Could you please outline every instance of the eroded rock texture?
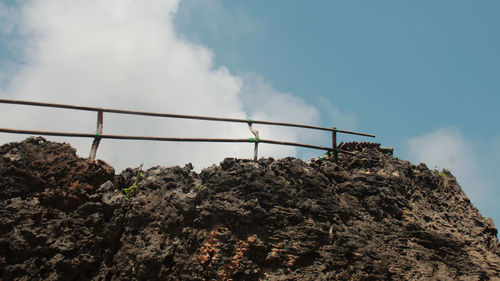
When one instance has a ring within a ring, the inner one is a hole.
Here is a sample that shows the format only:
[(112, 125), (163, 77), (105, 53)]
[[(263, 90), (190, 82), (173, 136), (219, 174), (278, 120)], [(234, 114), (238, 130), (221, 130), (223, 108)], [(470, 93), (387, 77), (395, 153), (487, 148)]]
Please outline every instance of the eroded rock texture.
[[(112, 167), (102, 161), (94, 162), (78, 158), (70, 145), (48, 142), (41, 138), (31, 138), (19, 143), (0, 146), (0, 280), (500, 280), (500, 248), (492, 221), (481, 216), (465, 195), (452, 175), (429, 170), (424, 164), (416, 166), (368, 148), (353, 156), (345, 156), (336, 164), (329, 161), (314, 161), (307, 163), (297, 159), (261, 159), (258, 163), (230, 158), (197, 174), (189, 164), (184, 167), (155, 167), (143, 172), (142, 178), (138, 169), (128, 169), (116, 177)], [(121, 190), (137, 182), (136, 190), (127, 198)]]

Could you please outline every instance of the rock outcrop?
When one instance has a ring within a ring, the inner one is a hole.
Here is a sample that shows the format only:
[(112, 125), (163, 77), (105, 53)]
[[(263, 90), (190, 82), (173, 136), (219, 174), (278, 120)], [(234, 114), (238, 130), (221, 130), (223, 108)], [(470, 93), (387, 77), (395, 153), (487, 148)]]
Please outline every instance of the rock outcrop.
[[(78, 157), (69, 145), (49, 142), (42, 138), (31, 138), (19, 143), (0, 146), (0, 280), (500, 280), (500, 246), (497, 239), (497, 230), (490, 219), (485, 219), (471, 203), (451, 173), (429, 170), (423, 163), (417, 166), (382, 153), (374, 148), (366, 148), (355, 155), (341, 157), (338, 164), (328, 161), (302, 161), (291, 157), (279, 160), (262, 159), (257, 162), (230, 158), (197, 174), (189, 164), (184, 167), (153, 167), (146, 171), (130, 168), (116, 176), (113, 168), (103, 161), (92, 162)], [(125, 197), (123, 189), (135, 185), (133, 192)]]

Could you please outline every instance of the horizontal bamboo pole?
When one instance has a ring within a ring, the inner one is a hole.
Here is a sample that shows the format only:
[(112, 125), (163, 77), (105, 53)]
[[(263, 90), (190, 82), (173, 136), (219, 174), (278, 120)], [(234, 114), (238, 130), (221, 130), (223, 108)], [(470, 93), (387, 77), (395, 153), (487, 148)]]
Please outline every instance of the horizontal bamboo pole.
[[(247, 143), (254, 143), (254, 142), (293, 146), (309, 148), (321, 150), (332, 151), (331, 147), (318, 146), (300, 143), (260, 139), (256, 140), (255, 138), (233, 138), (235, 139), (227, 138), (182, 138), (166, 137), (144, 136), (111, 135), (109, 134), (99, 134), (99, 138), (104, 139), (142, 140), (161, 141), (184, 142), (224, 142)], [(97, 134), (85, 133), (61, 132), (50, 131), (24, 130), (4, 128), (0, 128), (0, 132), (18, 134), (41, 135), (53, 136), (72, 137), (95, 138)], [(340, 153), (352, 154), (353, 153), (339, 150)]]
[[(92, 111), (99, 111), (111, 113), (137, 115), (157, 117), (179, 118), (186, 119), (191, 119), (213, 121), (235, 122), (242, 123), (248, 123), (268, 125), (286, 126), (329, 131), (333, 131), (333, 129), (324, 127), (300, 124), (254, 120), (231, 118), (212, 117), (204, 116), (185, 115), (165, 113), (157, 113), (138, 111), (104, 108), (61, 104), (27, 101), (4, 99), (0, 99), (0, 103), (23, 105), (51, 107), (77, 110)], [(336, 129), (336, 132), (371, 137), (375, 137), (375, 135)]]

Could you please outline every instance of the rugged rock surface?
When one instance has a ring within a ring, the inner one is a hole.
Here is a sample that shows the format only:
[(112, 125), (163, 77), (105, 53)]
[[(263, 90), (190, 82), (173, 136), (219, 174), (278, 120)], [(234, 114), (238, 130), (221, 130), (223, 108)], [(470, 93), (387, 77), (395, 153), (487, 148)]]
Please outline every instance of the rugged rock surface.
[[(500, 247), (492, 221), (482, 217), (464, 194), (453, 176), (446, 172), (431, 171), (423, 164), (416, 166), (368, 148), (355, 155), (342, 157), (338, 164), (328, 161), (306, 163), (297, 159), (261, 159), (258, 163), (230, 158), (197, 174), (189, 164), (184, 167), (154, 167), (139, 174), (139, 169), (128, 169), (116, 177), (112, 167), (101, 161), (93, 162), (77, 157), (70, 145), (48, 142), (41, 138), (31, 138), (19, 143), (11, 143), (0, 147), (0, 280), (423, 280), (500, 280)], [(135, 191), (127, 199), (122, 190), (138, 181)]]

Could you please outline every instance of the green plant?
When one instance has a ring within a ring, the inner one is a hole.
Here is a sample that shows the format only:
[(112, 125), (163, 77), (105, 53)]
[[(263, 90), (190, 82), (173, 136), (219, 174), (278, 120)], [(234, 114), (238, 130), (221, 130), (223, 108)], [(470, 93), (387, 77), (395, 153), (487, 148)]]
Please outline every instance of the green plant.
[(197, 186), (196, 187), (197, 192), (200, 192), (208, 188), (204, 185), (202, 184), (200, 184)]
[(134, 182), (130, 187), (122, 189), (127, 199), (129, 198), (131, 194), (133, 194), (137, 187), (138, 187), (138, 182), (139, 184), (140, 180), (144, 178), (144, 174), (140, 171), (142, 171), (143, 163), (141, 163), (141, 164), (137, 171)]
[(448, 170), (443, 168), (442, 171), (441, 171), (437, 174), (440, 174), (438, 175), (444, 178), (446, 178), (446, 173), (450, 173), (449, 172)]

